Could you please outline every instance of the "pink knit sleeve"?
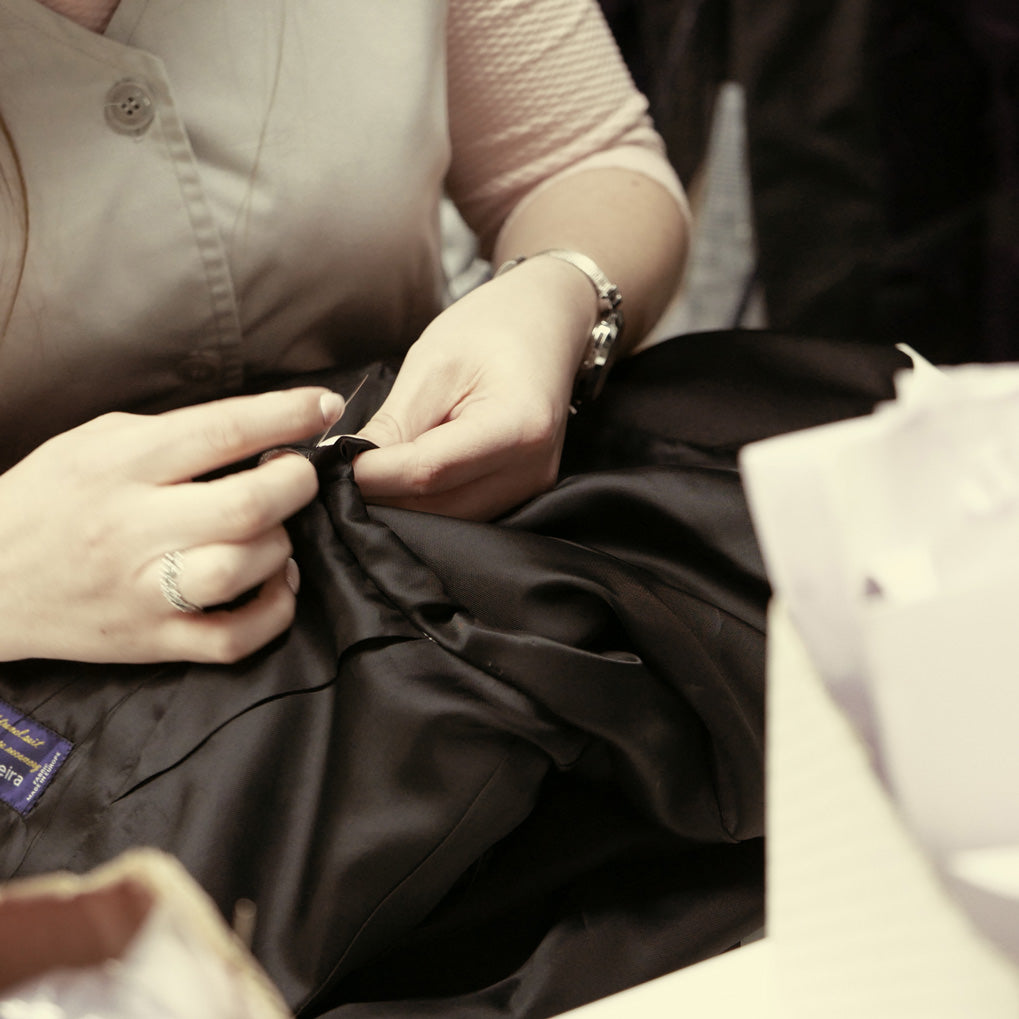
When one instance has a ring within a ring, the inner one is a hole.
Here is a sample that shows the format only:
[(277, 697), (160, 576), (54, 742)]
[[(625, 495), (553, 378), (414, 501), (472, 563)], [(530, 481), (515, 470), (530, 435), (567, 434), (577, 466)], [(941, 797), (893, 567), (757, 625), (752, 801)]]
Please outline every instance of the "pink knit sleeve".
[(452, 163), (446, 186), (465, 220), (480, 237), (483, 252), (488, 253), (508, 216), (528, 194), (559, 175), (594, 166), (628, 167), (661, 182), (686, 210), (679, 180), (664, 155), (664, 145), (648, 117), (646, 99), (636, 90), (595, 0), (450, 0), (447, 32), (449, 105)]
[(92, 31), (101, 32), (109, 22), (116, 8), (118, 0), (42, 0), (43, 4)]

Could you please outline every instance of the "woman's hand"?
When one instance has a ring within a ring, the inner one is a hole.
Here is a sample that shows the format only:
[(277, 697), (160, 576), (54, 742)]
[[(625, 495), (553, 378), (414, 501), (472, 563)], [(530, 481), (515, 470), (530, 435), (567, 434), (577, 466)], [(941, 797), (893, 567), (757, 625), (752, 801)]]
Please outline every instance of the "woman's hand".
[(355, 477), (366, 500), (464, 518), (490, 519), (552, 485), (557, 475), (574, 376), (594, 323), (597, 305), (590, 283), (575, 267), (551, 258), (536, 258), (476, 289), (438, 316), (410, 349), (388, 399), (360, 434), (381, 448), (361, 454), (355, 462)]
[(389, 398), (361, 434), (383, 448), (363, 454), (355, 461), (354, 474), (366, 499), (466, 518), (490, 519), (549, 487), (556, 478), (575, 374), (582, 361), (599, 308), (590, 279), (567, 262), (534, 254), (558, 248), (579, 251), (592, 258), (623, 295), (626, 329), (619, 349), (623, 352), (652, 328), (675, 291), (686, 249), (686, 206), (660, 184), (636, 171), (603, 166), (565, 175), (536, 187), (511, 213), (496, 239), (493, 263), (523, 255), (532, 256), (511, 271), (474, 290), (436, 318), (410, 350)]
[[(111, 413), (49, 440), (0, 478), (0, 661), (36, 656), (107, 662), (196, 661), (231, 662), (246, 656), (284, 631), (293, 619), (296, 583), (284, 521), (313, 498), (318, 484), (313, 466), (300, 456), (283, 456), (217, 480), (194, 483), (192, 479), (276, 446), (296, 442), (323, 431), (342, 414), (343, 399), (318, 387), (235, 398), (149, 417)], [(163, 555), (180, 550), (179, 595), (200, 607), (221, 605), (256, 587), (255, 595), (234, 610), (187, 613), (174, 609), (162, 592)]]

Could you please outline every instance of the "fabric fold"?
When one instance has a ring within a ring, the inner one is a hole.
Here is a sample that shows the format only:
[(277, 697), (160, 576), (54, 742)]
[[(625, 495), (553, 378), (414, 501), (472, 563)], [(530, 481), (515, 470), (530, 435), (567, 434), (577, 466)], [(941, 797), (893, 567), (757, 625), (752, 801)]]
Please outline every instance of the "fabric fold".
[[(93, 666), (39, 661), (0, 664), (0, 700), (73, 745), (67, 758), (26, 815), (0, 804), (0, 876), (90, 868), (134, 845), (155, 845), (178, 856), (227, 915), (242, 896), (258, 906), (254, 951), (298, 1015), (347, 1019), (401, 1015), (544, 1017), (736, 945), (763, 921), (764, 608), (769, 593), (734, 463), (741, 442), (825, 418), (866, 412), (890, 389), (898, 355), (778, 337), (720, 334), (672, 341), (619, 365), (611, 388), (571, 424), (560, 485), (495, 523), (474, 523), (364, 504), (352, 476), (357, 444), (342, 442), (315, 451), (320, 496), (289, 523), (303, 582), (291, 631), (238, 665)], [(375, 365), (344, 427), (355, 433), (392, 384), (392, 365)], [(342, 393), (365, 375), (362, 369), (328, 379)]]

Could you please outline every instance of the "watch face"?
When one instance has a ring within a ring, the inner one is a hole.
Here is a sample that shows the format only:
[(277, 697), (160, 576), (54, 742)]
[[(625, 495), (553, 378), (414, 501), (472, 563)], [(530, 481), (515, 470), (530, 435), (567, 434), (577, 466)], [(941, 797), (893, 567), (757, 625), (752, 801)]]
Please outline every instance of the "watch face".
[(613, 310), (596, 323), (592, 331), (587, 353), (575, 379), (572, 404), (574, 410), (582, 403), (596, 398), (603, 388), (617, 348), (616, 341), (622, 327), (622, 314)]

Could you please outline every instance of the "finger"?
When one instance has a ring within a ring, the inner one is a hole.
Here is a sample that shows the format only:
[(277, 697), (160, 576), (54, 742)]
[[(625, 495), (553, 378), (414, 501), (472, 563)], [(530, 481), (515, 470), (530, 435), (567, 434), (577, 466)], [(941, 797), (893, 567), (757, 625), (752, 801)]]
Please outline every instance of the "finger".
[(314, 498), (319, 484), (314, 467), (304, 457), (289, 455), (270, 459), (255, 467), (213, 481), (167, 486), (145, 493), (145, 501), (148, 511), (134, 526), (144, 529), (143, 539), (154, 557), (166, 551), (220, 543), (241, 543), (254, 540), (293, 515)]
[(394, 498), (374, 498), (367, 500), (372, 504), (395, 507), (467, 520), (489, 521), (515, 508), (534, 496), (549, 489), (555, 480), (545, 475), (527, 477), (518, 473), (500, 471), (480, 478), (457, 488), (427, 496)]
[(232, 664), (255, 652), (286, 631), (293, 621), (297, 601), (287, 576), (288, 571), (284, 568), (268, 580), (251, 600), (232, 610), (222, 610), (196, 615), (177, 614), (163, 622), (162, 634), (166, 657), (186, 661), (222, 664)]
[(340, 418), (344, 405), (342, 397), (321, 387), (305, 387), (298, 389), (252, 396), (236, 397), (173, 411), (152, 418), (145, 447), (136, 449), (133, 462), (140, 479), (164, 484), (185, 481), (236, 462), (275, 446), (298, 442), (321, 432)]
[(369, 440), (379, 447), (387, 447), (413, 441), (417, 437), (441, 425), (446, 419), (449, 408), (437, 409), (432, 413), (426, 414), (402, 411), (398, 403), (388, 400), (358, 432), (358, 435)]
[(490, 520), (500, 511), (490, 503), (487, 493), (491, 488), (491, 475), (453, 489), (431, 495), (375, 496), (365, 498), (372, 505), (387, 506), (468, 520)]
[(370, 500), (422, 498), (456, 490), (497, 472), (511, 469), (517, 464), (557, 448), (555, 432), (505, 415), (498, 418), (485, 414), (465, 414), (425, 433), (412, 441), (368, 451), (357, 457), (354, 464), (354, 476), (364, 496)]
[[(284, 568), (293, 550), (289, 537), (283, 526), (277, 526), (247, 543), (217, 543), (185, 549), (180, 555), (180, 566), (176, 579), (177, 590), (186, 601), (201, 607), (220, 605), (230, 602), (261, 584)], [(159, 589), (159, 579), (153, 579), (149, 589)]]
[(458, 377), (459, 365), (433, 365), (426, 359), (421, 368), (415, 367), (423, 360), (416, 348), (412, 346), (383, 404), (358, 433), (381, 447), (388, 446), (412, 440), (438, 426), (458, 413), (464, 393), (462, 380)]

